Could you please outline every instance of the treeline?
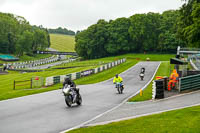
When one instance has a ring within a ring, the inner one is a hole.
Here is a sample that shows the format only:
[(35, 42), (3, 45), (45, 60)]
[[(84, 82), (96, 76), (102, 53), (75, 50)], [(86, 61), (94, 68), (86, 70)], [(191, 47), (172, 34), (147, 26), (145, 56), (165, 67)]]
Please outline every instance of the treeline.
[(200, 13), (199, 2), (196, 0), (190, 0), (182, 6), (180, 10), (172, 10), (166, 11), (161, 14), (157, 13), (136, 14), (128, 18), (119, 18), (115, 20), (111, 20), (108, 22), (104, 20), (99, 20), (96, 24), (92, 25), (85, 30), (77, 34), (75, 38), (76, 44), (75, 49), (79, 56), (86, 58), (96, 58), (127, 53), (141, 53), (145, 52), (158, 53), (175, 53), (178, 46), (184, 47), (191, 46), (200, 47), (200, 33), (199, 35), (200, 27), (199, 19)]
[(20, 56), (25, 55), (23, 54), (33, 55), (33, 51), (39, 50), (43, 50), (49, 47), (50, 47), (50, 38), (47, 29), (35, 26), (31, 26), (27, 20), (26, 22), (26, 19), (20, 16), (17, 16), (12, 14), (2, 13), (0, 11), (0, 53), (5, 53), (14, 54)]
[(63, 34), (68, 35), (75, 35), (75, 32), (71, 30), (69, 30), (65, 28), (58, 27), (57, 29), (48, 29), (49, 33)]

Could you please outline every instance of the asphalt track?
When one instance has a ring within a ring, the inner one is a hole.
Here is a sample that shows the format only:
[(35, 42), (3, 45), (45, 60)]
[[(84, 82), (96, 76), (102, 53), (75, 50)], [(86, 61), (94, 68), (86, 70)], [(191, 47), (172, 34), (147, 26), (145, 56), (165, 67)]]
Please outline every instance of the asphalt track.
[(121, 105), (115, 109), (91, 121), (80, 126), (91, 126), (107, 124), (112, 122), (116, 122), (118, 121), (131, 119), (139, 117), (144, 116), (161, 113), (163, 112), (175, 110), (185, 108), (187, 107), (198, 106), (200, 105), (200, 91), (193, 91), (195, 92), (185, 93), (181, 94), (167, 98), (159, 100), (151, 100), (143, 102), (126, 102), (126, 103)]
[[(160, 62), (140, 62), (125, 72), (119, 75), (124, 79), (125, 89), (124, 94), (117, 94), (116, 89), (112, 83), (112, 79), (99, 83), (95, 84), (78, 86), (83, 99), (83, 103), (82, 106), (75, 106), (71, 108), (66, 107), (63, 96), (60, 90), (52, 91), (44, 93), (28, 96), (12, 99), (8, 100), (0, 101), (0, 133), (11, 133), (15, 132), (24, 133), (57, 133), (74, 127), (92, 119), (93, 118), (117, 106), (130, 96), (134, 94), (146, 84), (152, 77)], [(145, 67), (146, 68), (144, 81), (140, 81), (139, 75), (141, 67)]]

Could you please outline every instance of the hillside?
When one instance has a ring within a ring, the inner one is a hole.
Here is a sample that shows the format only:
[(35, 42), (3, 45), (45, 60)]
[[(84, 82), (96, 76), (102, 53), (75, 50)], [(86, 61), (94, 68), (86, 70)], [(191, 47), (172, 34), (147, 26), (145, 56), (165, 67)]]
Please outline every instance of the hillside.
[(75, 43), (75, 38), (76, 37), (67, 35), (55, 34), (50, 34), (51, 48), (55, 49), (59, 51), (70, 52), (74, 52), (75, 50), (74, 51)]

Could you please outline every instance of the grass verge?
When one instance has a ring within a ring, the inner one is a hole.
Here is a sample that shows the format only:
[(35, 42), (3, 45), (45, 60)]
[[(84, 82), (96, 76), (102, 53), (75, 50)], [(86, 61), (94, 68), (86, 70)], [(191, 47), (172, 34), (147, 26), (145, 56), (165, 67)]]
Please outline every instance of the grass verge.
[(58, 34), (50, 34), (51, 48), (55, 49), (59, 51), (70, 52), (75, 52), (74, 47), (75, 49), (75, 37), (73, 36)]
[[(130, 99), (129, 98), (129, 102), (135, 102), (148, 100), (152, 99), (152, 85), (153, 81), (152, 81), (143, 92), (143, 94), (141, 97), (140, 94), (138, 94)], [(153, 80), (155, 80), (156, 76), (169, 76), (170, 74), (170, 63), (165, 61), (166, 62), (162, 62)]]
[(38, 76), (45, 77), (61, 75), (66, 75), (70, 73), (78, 72), (98, 67), (99, 66), (103, 63), (106, 63), (114, 61), (122, 58), (127, 57), (127, 61), (124, 63), (120, 65), (102, 72), (97, 74), (82, 78), (75, 81), (76, 84), (86, 84), (95, 83), (106, 80), (113, 77), (116, 73), (120, 73), (126, 70), (141, 60), (141, 61), (146, 59), (146, 57), (149, 57), (151, 61), (155, 60), (159, 60), (157, 56), (161, 57), (162, 60), (168, 60), (174, 55), (153, 55), (133, 54), (126, 54), (126, 55), (111, 57), (104, 58), (93, 60), (89, 60), (81, 62), (72, 62), (70, 66), (70, 64), (63, 65), (62, 63), (61, 67), (79, 66), (83, 66), (81, 67), (77, 67), (66, 69), (54, 69), (58, 67), (57, 66), (52, 68), (53, 69), (48, 69), (42, 72), (24, 73), (15, 72), (11, 72), (7, 75), (1, 75), (0, 78), (0, 100), (4, 100), (6, 99), (18, 97), (28, 95), (39, 93), (52, 90), (58, 89), (61, 85), (49, 87), (47, 88), (33, 89), (29, 89), (31, 85), (25, 86), (22, 87), (24, 88), (16, 88), (16, 90), (13, 90), (13, 84), (14, 80), (28, 80), (33, 77)]
[(200, 125), (199, 127), (200, 119), (200, 106), (194, 106), (196, 107), (191, 107), (183, 109), (171, 111), (153, 115), (141, 117), (129, 120), (117, 122), (112, 123), (104, 125), (91, 127), (76, 129), (68, 132), (71, 133), (199, 133), (200, 131)]

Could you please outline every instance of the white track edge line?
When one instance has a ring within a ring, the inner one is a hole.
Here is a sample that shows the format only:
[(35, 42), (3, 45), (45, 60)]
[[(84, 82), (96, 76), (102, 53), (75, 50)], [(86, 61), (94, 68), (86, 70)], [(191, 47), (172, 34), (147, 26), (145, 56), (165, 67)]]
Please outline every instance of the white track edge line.
[(125, 120), (128, 120), (140, 117), (145, 116), (156, 114), (157, 114), (161, 113), (175, 110), (182, 109), (195, 106), (199, 106), (200, 104), (200, 103), (197, 104), (189, 105), (175, 108), (169, 109), (164, 110), (155, 112), (148, 113), (139, 115), (128, 117), (118, 119), (109, 121), (101, 122), (93, 124), (86, 125), (86, 127), (92, 126), (103, 125), (108, 124), (113, 122), (117, 122)]

